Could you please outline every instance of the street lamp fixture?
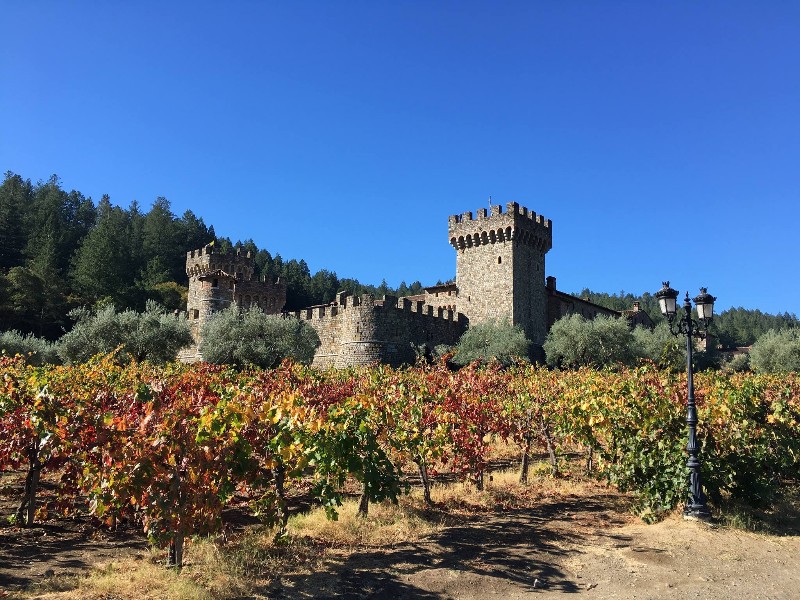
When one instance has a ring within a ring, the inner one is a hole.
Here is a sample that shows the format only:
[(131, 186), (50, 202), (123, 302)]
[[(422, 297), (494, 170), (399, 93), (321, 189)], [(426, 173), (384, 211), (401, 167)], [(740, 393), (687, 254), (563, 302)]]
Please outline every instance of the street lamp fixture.
[(707, 497), (703, 491), (700, 468), (699, 449), (696, 434), (696, 428), (698, 421), (694, 394), (692, 356), (693, 352), (692, 338), (704, 339), (713, 318), (713, 306), (716, 298), (708, 293), (706, 288), (700, 288), (700, 294), (693, 299), (697, 309), (698, 321), (692, 319), (692, 306), (687, 292), (684, 301), (684, 315), (679, 317), (676, 323), (678, 291), (670, 288), (668, 280), (655, 295), (658, 300), (660, 309), (668, 322), (671, 333), (675, 336), (685, 335), (687, 354), (687, 386), (688, 390), (686, 423), (688, 427), (688, 436), (687, 451), (689, 456), (687, 462), (690, 477), (688, 497), (684, 512), (685, 518), (707, 521), (711, 519), (711, 513), (707, 505)]

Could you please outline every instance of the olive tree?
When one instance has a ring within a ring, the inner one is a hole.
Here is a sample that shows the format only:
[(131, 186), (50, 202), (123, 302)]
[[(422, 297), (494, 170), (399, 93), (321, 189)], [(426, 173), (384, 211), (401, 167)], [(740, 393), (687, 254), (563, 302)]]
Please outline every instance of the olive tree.
[(781, 372), (800, 371), (800, 329), (786, 329), (784, 330), (771, 330), (759, 337), (753, 345), (750, 351), (750, 365), (752, 369), (758, 372), (777, 373)]
[(507, 321), (486, 321), (472, 326), (463, 334), (455, 348), (454, 363), (464, 365), (477, 360), (484, 362), (496, 360), (505, 365), (509, 365), (516, 359), (528, 360), (531, 342), (527, 339), (523, 330), (519, 325), (513, 325)]
[(187, 320), (167, 313), (163, 307), (154, 301), (148, 301), (144, 313), (128, 309), (119, 313), (112, 304), (91, 310), (82, 307), (71, 311), (70, 316), (77, 321), (71, 331), (62, 336), (58, 343), (58, 353), (69, 364), (84, 362), (95, 354), (112, 352), (119, 348), (117, 356), (121, 362), (138, 361), (149, 361), (155, 363), (164, 363), (174, 360), (179, 350), (193, 342)]
[(4, 354), (10, 356), (20, 355), (24, 357), (26, 363), (36, 366), (40, 366), (44, 364), (56, 364), (60, 362), (56, 347), (53, 343), (43, 338), (39, 338), (31, 334), (24, 335), (18, 331), (13, 330), (0, 333), (0, 354)]
[(576, 313), (561, 318), (553, 324), (543, 345), (548, 365), (567, 368), (576, 368), (582, 366), (590, 366), (599, 367), (616, 363), (629, 364), (635, 360), (633, 345), (634, 338), (626, 319), (601, 315), (593, 319), (587, 319)]
[(683, 337), (676, 337), (671, 333), (667, 324), (663, 321), (652, 330), (638, 325), (633, 331), (633, 353), (638, 358), (650, 360), (660, 367), (675, 372), (680, 372), (686, 368), (686, 351)]
[(258, 306), (242, 311), (233, 306), (210, 317), (201, 330), (202, 341), (199, 350), (205, 361), (220, 364), (230, 364), (240, 367), (255, 366), (265, 368), (273, 368), (286, 358), (308, 364), (313, 360), (315, 350), (320, 342), (317, 332), (307, 322), (291, 317), (285, 317), (281, 315), (267, 315)]

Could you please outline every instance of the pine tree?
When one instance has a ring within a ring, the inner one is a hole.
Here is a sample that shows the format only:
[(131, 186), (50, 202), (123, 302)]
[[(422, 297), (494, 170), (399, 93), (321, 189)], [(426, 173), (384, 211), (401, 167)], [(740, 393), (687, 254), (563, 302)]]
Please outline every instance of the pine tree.
[(98, 217), (96, 225), (84, 238), (73, 260), (72, 278), (76, 295), (85, 303), (93, 304), (101, 299), (108, 299), (119, 306), (127, 307), (132, 304), (132, 292), (137, 266), (133, 260), (131, 221), (129, 213), (118, 207), (112, 206), (108, 196), (103, 196), (97, 208)]
[(0, 186), (0, 272), (23, 264), (23, 251), (26, 245), (26, 233), (24, 225), (24, 216), (31, 203), (33, 193), (33, 189), (29, 180), (23, 180), (20, 176), (6, 171), (4, 182)]

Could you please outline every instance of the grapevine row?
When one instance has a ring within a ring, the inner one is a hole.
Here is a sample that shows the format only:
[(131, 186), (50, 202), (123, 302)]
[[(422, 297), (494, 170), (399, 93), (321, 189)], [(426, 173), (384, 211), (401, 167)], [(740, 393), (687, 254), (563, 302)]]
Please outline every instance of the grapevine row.
[[(685, 500), (685, 378), (647, 366), (625, 370), (556, 372), (524, 364), (505, 369), (473, 366), (454, 372), (441, 365), (399, 370), (381, 366), (347, 371), (319, 371), (287, 362), (272, 371), (239, 372), (209, 365), (155, 367), (147, 364), (117, 366), (109, 355), (78, 366), (29, 367), (19, 359), (0, 358), (0, 470), (24, 469), (27, 483), (15, 518), (22, 524), (32, 524), (37, 514), (36, 491), (43, 470), (59, 477), (55, 503), (39, 507), (38, 517), (87, 511), (110, 525), (121, 519), (139, 523), (154, 543), (171, 548), (172, 561), (180, 566), (185, 537), (219, 531), (224, 508), (238, 495), (248, 498), (256, 514), (283, 534), (287, 518), (287, 496), (296, 488), (308, 489), (334, 519), (346, 478), (355, 478), (363, 489), (360, 511), (366, 513), (370, 501), (396, 500), (403, 490), (400, 466), (414, 463), (423, 483), (425, 499), (430, 502), (430, 475), (447, 467), (482, 486), (490, 448), (495, 440), (511, 441), (519, 445), (524, 482), (533, 451), (548, 451), (555, 473), (559, 453), (568, 448), (585, 451), (588, 471), (636, 495), (639, 511), (648, 518)], [(713, 373), (697, 377), (696, 389), (707, 492), (716, 503), (727, 495), (755, 502), (766, 502), (783, 479), (797, 477), (800, 460), (800, 380), (797, 376), (727, 375)]]

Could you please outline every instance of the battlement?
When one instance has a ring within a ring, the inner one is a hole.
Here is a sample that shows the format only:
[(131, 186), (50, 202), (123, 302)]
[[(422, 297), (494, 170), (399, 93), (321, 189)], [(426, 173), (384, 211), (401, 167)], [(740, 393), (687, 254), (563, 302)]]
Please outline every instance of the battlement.
[(461, 323), (465, 322), (464, 316), (455, 311), (429, 305), (420, 300), (411, 300), (390, 295), (385, 295), (383, 299), (377, 300), (371, 295), (354, 296), (346, 292), (339, 292), (336, 301), (328, 304), (312, 306), (287, 314), (301, 320), (310, 321), (340, 316), (350, 308), (359, 307), (381, 311), (396, 311), (407, 314), (413, 314), (454, 323)]
[(371, 295), (352, 296), (346, 292), (339, 292), (334, 303), (309, 307), (285, 316), (299, 318), (315, 329), (320, 339), (320, 345), (315, 355), (314, 364), (319, 367), (365, 365), (378, 361), (390, 364), (400, 364), (413, 362), (415, 357), (414, 347), (426, 346), (430, 352), (439, 344), (454, 345), (467, 328), (467, 318), (454, 311), (427, 305), (423, 302), (392, 296), (376, 299)]
[(235, 276), (240, 281), (247, 281), (252, 279), (255, 268), (255, 263), (250, 251), (244, 252), (237, 250), (233, 252), (216, 252), (213, 246), (208, 245), (200, 249), (187, 251), (186, 272), (188, 277), (197, 276), (210, 271), (220, 270)]
[(252, 254), (250, 250), (245, 253), (242, 253), (240, 249), (238, 249), (233, 253), (224, 253), (215, 251), (214, 247), (210, 245), (207, 245), (200, 249), (187, 251), (187, 260), (212, 255), (228, 257), (243, 257), (247, 259), (252, 259)]
[(472, 212), (465, 212), (459, 215), (451, 215), (449, 218), (449, 224), (450, 228), (462, 223), (467, 223), (473, 221), (479, 222), (493, 219), (496, 217), (511, 217), (519, 215), (543, 226), (547, 228), (551, 228), (552, 224), (551, 220), (547, 219), (533, 211), (515, 202), (508, 202), (504, 213), (502, 205), (491, 205), (489, 211), (485, 208), (478, 209), (475, 218)]
[(483, 208), (478, 210), (474, 218), (472, 212), (466, 212), (460, 215), (450, 215), (448, 223), (448, 231), (451, 245), (457, 250), (483, 245), (508, 242), (514, 240), (534, 247), (543, 252), (547, 252), (552, 246), (552, 221), (514, 202), (508, 202), (504, 211), (501, 205), (492, 205), (489, 210)]

